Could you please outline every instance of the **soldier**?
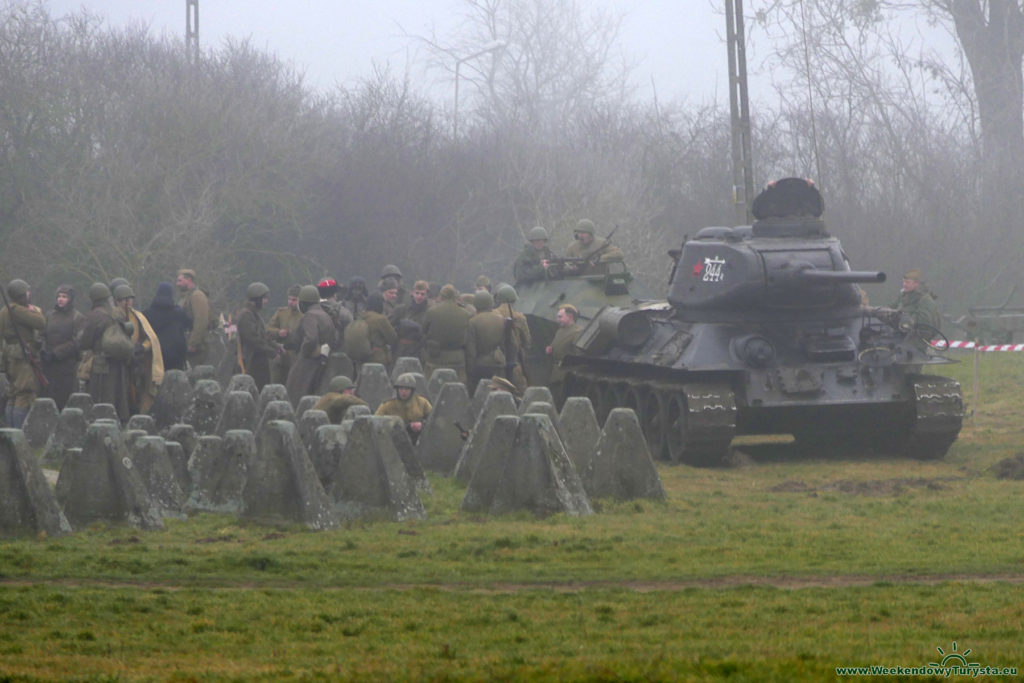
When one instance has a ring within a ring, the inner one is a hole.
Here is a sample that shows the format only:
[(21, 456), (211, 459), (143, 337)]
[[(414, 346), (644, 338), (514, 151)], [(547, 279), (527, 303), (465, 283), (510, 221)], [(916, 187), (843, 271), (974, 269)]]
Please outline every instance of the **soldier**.
[(580, 219), (577, 224), (574, 234), (574, 242), (567, 247), (565, 255), (567, 259), (579, 259), (579, 261), (566, 263), (564, 267), (566, 273), (583, 275), (592, 274), (602, 274), (607, 272), (607, 263), (624, 261), (624, 255), (620, 249), (612, 244), (605, 238), (595, 238), (595, 224), (588, 219)]
[(477, 313), (474, 303), (475, 301), (475, 294), (467, 292), (468, 293), (461, 293), (458, 298), (458, 305), (466, 311), (469, 315), (471, 317)]
[(899, 296), (892, 306), (896, 310), (905, 312), (911, 316), (914, 325), (930, 328), (922, 331), (929, 335), (941, 332), (941, 314), (938, 308), (934, 294), (930, 291), (923, 281), (922, 270), (914, 268), (906, 272), (903, 278), (901, 291)]
[(402, 282), (403, 277), (401, 271), (396, 265), (388, 264), (383, 267), (380, 276), (381, 282), (378, 283), (378, 290), (384, 279), (389, 277), (394, 279), (397, 284), (397, 292), (395, 305), (399, 305), (403, 304), (408, 300), (407, 293)]
[(374, 293), (369, 296), (366, 303), (366, 310), (361, 314), (361, 318), (366, 322), (371, 352), (369, 358), (362, 362), (380, 363), (390, 369), (392, 362), (392, 348), (398, 344), (398, 337), (394, 328), (383, 313), (384, 307), (384, 297), (379, 293)]
[(350, 378), (340, 375), (331, 379), (328, 392), (318, 400), (312, 409), (321, 410), (327, 413), (330, 424), (341, 424), (348, 409), (355, 405), (367, 405), (366, 401), (355, 395), (355, 386)]
[(339, 286), (334, 278), (326, 277), (319, 282), (317, 287), (320, 297), (321, 306), (331, 319), (335, 328), (335, 342), (331, 344), (332, 351), (341, 350), (341, 346), (344, 335), (344, 331), (348, 324), (352, 322), (353, 316), (347, 308), (338, 299)]
[(43, 372), (49, 383), (43, 393), (54, 400), (59, 411), (65, 407), (68, 397), (78, 389), (77, 368), (80, 357), (79, 339), (86, 317), (75, 309), (74, 302), (75, 291), (71, 285), (63, 284), (57, 288), (54, 308), (46, 316), (46, 325), (44, 333), (43, 347), (40, 353)]
[(298, 297), (300, 286), (294, 285), (287, 290), (287, 306), (277, 308), (267, 325), (267, 330), (274, 341), (282, 345), (284, 351), (271, 361), (270, 368), (270, 381), (275, 384), (285, 384), (288, 373), (295, 360), (298, 348), (297, 339), (298, 328), (302, 315), (298, 309)]
[(422, 327), (425, 320), (426, 313), (430, 306), (429, 291), (429, 284), (425, 281), (421, 280), (416, 282), (411, 292), (410, 299), (407, 303), (396, 307), (389, 319), (399, 336), (396, 352), (397, 357), (410, 356), (422, 359), (423, 342), (422, 333)]
[(188, 345), (187, 360), (192, 367), (205, 364), (209, 350), (207, 335), (212, 325), (210, 305), (206, 294), (196, 286), (196, 275), (193, 269), (183, 268), (178, 271), (176, 285), (182, 295), (178, 303), (192, 319), (192, 328), (187, 341)]
[(521, 312), (514, 310), (513, 305), (518, 298), (517, 293), (512, 286), (506, 283), (500, 283), (495, 293), (495, 301), (498, 306), (497, 312), (503, 317), (505, 327), (503, 331), (503, 350), (505, 354), (506, 364), (505, 373), (507, 377), (511, 368), (511, 377), (508, 377), (521, 394), (528, 386), (525, 361), (526, 351), (532, 346), (532, 340), (527, 320)]
[(467, 379), (465, 361), (465, 341), (470, 315), (457, 304), (458, 292), (453, 285), (447, 284), (441, 289), (439, 302), (428, 310), (424, 318), (423, 332), (425, 347), (425, 373), (428, 377), (438, 368), (445, 367), (455, 369), (460, 382), (466, 383)]
[(396, 397), (381, 404), (376, 412), (376, 416), (395, 416), (402, 419), (413, 442), (417, 441), (425, 423), (432, 410), (430, 402), (425, 398), (415, 394), (416, 388), (416, 381), (413, 373), (403, 373), (397, 379), (394, 385), (396, 392)]
[(493, 310), (493, 297), (486, 291), (477, 291), (474, 304), (477, 313), (470, 318), (467, 329), (465, 350), (468, 386), (475, 388), (479, 380), (505, 372), (506, 360), (502, 346), (504, 340), (505, 322), (504, 318)]
[[(104, 343), (108, 327), (124, 325), (114, 317), (115, 313), (110, 300), (110, 291), (106, 284), (98, 282), (89, 287), (89, 297), (92, 303), (92, 310), (87, 314), (80, 341), (81, 348), (89, 356), (81, 363), (79, 377), (86, 381), (87, 390), (95, 403), (108, 403), (114, 405), (121, 422), (126, 421), (130, 415), (128, 384), (128, 365), (131, 355), (115, 355), (107, 351)], [(124, 336), (130, 342), (126, 330)]]
[(492, 281), (485, 275), (479, 275), (475, 282), (475, 292), (486, 291), (493, 295)]
[(384, 308), (383, 312), (390, 320), (395, 309), (404, 304), (399, 302), (399, 287), (398, 280), (389, 276), (381, 279), (378, 290), (383, 297), (384, 303)]
[(250, 375), (253, 379), (259, 391), (270, 381), (270, 360), (275, 359), (283, 353), (283, 348), (275, 342), (263, 321), (260, 312), (269, 299), (269, 287), (262, 282), (253, 282), (247, 287), (246, 294), (247, 300), (236, 316), (237, 334), (236, 371)]
[(144, 315), (159, 339), (162, 359), (165, 372), (174, 369), (185, 370), (187, 355), (187, 339), (192, 322), (185, 310), (174, 302), (174, 286), (169, 282), (163, 282), (158, 285), (156, 293), (149, 307), (144, 311)]
[(528, 243), (515, 261), (514, 268), (514, 275), (516, 286), (539, 280), (544, 280), (548, 274), (548, 270), (554, 255), (548, 247), (549, 236), (547, 230), (541, 226), (536, 226), (530, 230), (527, 236)]
[(147, 414), (152, 406), (159, 386), (162, 382), (164, 371), (161, 347), (157, 336), (144, 314), (134, 309), (134, 292), (128, 284), (121, 284), (112, 292), (116, 308), (115, 315), (118, 319), (131, 325), (130, 339), (134, 345), (133, 357), (128, 366), (129, 414)]
[(335, 327), (331, 317), (321, 308), (319, 291), (314, 285), (306, 285), (301, 288), (299, 294), (299, 309), (303, 314), (297, 334), (298, 356), (287, 377), (286, 386), (290, 401), (295, 407), (303, 396), (314, 394), (319, 384), (321, 375), (325, 367), (331, 344), (335, 342)]
[(365, 302), (368, 295), (368, 291), (365, 279), (359, 276), (354, 276), (350, 278), (347, 289), (346, 298), (343, 303), (345, 307), (352, 315), (354, 319), (358, 317), (361, 312), (365, 310)]
[(553, 365), (549, 382), (549, 386), (556, 401), (560, 404), (564, 401), (565, 395), (564, 383), (566, 372), (561, 366), (561, 361), (569, 352), (582, 331), (582, 327), (578, 323), (578, 310), (570, 304), (565, 304), (559, 307), (556, 317), (559, 327), (550, 345), (546, 348), (546, 352), (552, 359)]
[(37, 335), (46, 328), (46, 318), (39, 307), (30, 304), (30, 287), (24, 280), (14, 279), (7, 286), (8, 305), (0, 311), (0, 338), (3, 344), (3, 366), (10, 385), (5, 414), (6, 423), (10, 428), (20, 429), (35, 399), (42, 390), (44, 384), (41, 380), (43, 376), (39, 361), (40, 343)]

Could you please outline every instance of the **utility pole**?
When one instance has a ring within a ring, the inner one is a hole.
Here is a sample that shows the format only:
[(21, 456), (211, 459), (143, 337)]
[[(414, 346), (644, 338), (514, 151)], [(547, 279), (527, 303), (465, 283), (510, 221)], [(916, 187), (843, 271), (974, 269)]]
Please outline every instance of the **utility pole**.
[(199, 9), (198, 4), (199, 0), (186, 0), (186, 50), (194, 65), (198, 64), (200, 52), (199, 45)]
[(753, 181), (750, 119), (749, 114), (743, 9), (743, 0), (725, 0), (726, 9), (731, 124), (733, 185), (732, 196), (738, 224), (750, 224), (753, 218), (750, 207), (753, 197)]

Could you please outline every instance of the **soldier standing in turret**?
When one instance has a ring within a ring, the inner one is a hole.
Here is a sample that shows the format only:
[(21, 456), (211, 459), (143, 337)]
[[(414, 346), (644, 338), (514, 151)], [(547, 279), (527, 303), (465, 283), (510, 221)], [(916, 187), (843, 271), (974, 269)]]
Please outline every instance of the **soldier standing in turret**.
[(549, 237), (547, 230), (541, 226), (536, 226), (529, 231), (527, 235), (528, 244), (524, 245), (523, 250), (516, 260), (513, 268), (515, 281), (517, 285), (545, 279), (547, 275), (547, 270), (554, 255), (548, 247)]
[(941, 314), (938, 308), (935, 297), (924, 283), (921, 269), (914, 268), (906, 272), (903, 279), (900, 295), (891, 307), (911, 315), (915, 326), (927, 326), (937, 332), (941, 332)]
[(624, 255), (618, 247), (610, 244), (606, 238), (595, 237), (595, 225), (590, 219), (580, 219), (577, 224), (574, 234), (574, 242), (567, 247), (565, 255), (567, 259), (579, 259), (574, 263), (565, 263), (565, 273), (582, 275), (593, 274), (602, 274), (607, 272), (607, 263), (624, 261)]

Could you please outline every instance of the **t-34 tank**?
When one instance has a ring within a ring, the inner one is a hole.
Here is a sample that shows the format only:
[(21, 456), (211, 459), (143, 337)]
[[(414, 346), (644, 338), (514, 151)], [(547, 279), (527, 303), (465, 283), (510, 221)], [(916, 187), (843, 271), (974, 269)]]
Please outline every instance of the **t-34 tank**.
[(568, 368), (568, 393), (590, 397), (601, 420), (613, 406), (627, 406), (636, 409), (653, 453), (667, 459), (695, 464), (720, 463), (736, 434), (789, 434), (828, 453), (831, 446), (872, 448), (922, 458), (941, 458), (958, 436), (964, 411), (959, 382), (925, 372), (925, 367), (949, 362), (927, 344), (938, 331), (917, 328), (894, 311), (864, 307), (859, 283), (884, 282), (884, 273), (851, 270), (839, 241), (825, 232), (822, 197), (810, 181), (790, 177), (773, 184), (755, 199), (753, 226), (705, 228), (671, 254), (675, 260), (667, 303), (605, 308), (585, 327), (573, 352), (562, 362)]

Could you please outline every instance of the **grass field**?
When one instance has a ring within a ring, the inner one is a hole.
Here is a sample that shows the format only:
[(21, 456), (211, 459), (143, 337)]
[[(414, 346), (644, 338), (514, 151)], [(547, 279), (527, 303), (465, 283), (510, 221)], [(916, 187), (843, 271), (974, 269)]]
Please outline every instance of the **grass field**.
[(155, 533), (97, 525), (64, 538), (0, 542), (0, 680), (335, 680), (339, 679), (490, 680), (810, 680), (835, 679), (837, 666), (921, 667), (956, 652), (985, 667), (1024, 667), (1024, 531), (1020, 523), (1024, 482), (998, 480), (989, 468), (1024, 449), (1019, 411), (1024, 359), (1009, 353), (981, 357), (981, 406), (972, 397), (971, 361), (945, 370), (962, 381), (973, 417), (946, 459), (936, 462), (799, 454), (784, 444), (745, 448), (751, 465), (727, 469), (660, 466), (667, 503), (597, 501), (598, 514), (588, 518), (460, 515), (461, 487), (436, 477), (426, 522), (357, 524), (332, 532), (250, 526), (225, 516), (199, 515)]

